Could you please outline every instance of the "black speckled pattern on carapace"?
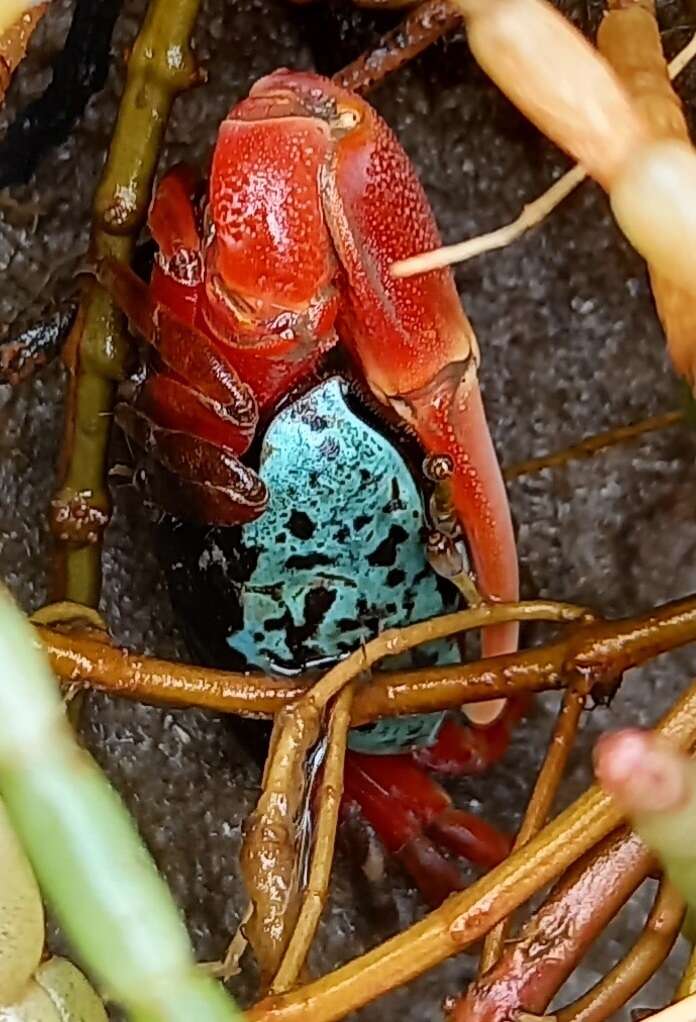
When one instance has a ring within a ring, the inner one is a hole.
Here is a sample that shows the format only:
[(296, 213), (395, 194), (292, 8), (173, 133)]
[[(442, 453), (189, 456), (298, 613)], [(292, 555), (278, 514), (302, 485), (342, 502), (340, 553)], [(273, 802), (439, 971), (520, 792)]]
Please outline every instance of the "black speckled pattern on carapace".
[[(619, 236), (600, 188), (587, 183), (540, 228), (513, 246), (469, 263), (457, 273), (459, 289), (479, 336), (483, 356), (482, 379), (493, 436), (504, 463), (558, 448), (593, 432), (675, 407), (680, 397), (650, 300), (644, 265)], [(679, 427), (569, 466), (520, 480), (510, 487), (526, 594), (586, 602), (609, 614), (629, 613), (696, 589), (696, 477), (693, 470), (696, 436)], [(229, 721), (199, 711), (171, 712), (93, 695), (88, 702), (82, 736), (123, 795), (184, 912), (200, 958), (220, 956), (245, 904), (237, 867), (242, 825), (258, 793), (259, 769), (236, 738)], [(447, 241), (491, 229), (512, 217), (553, 179), (568, 162), (514, 111), (474, 64), (461, 34), (439, 44), (377, 89), (371, 98), (403, 142), (421, 176)], [(114, 57), (106, 89), (92, 100), (69, 140), (45, 157), (29, 186), (0, 192), (0, 324), (11, 335), (39, 317), (50, 302), (70, 294), (87, 245), (90, 202), (110, 136), (123, 77), (123, 59), (144, 9), (144, 0), (126, 0), (114, 37)], [(355, 11), (348, 2), (296, 8), (280, 0), (204, 0), (195, 37), (198, 58), (209, 74), (209, 83), (176, 101), (161, 167), (182, 159), (205, 161), (220, 119), (257, 77), (285, 64), (331, 72), (354, 57), (399, 16)], [(55, 365), (14, 391), (0, 387), (0, 570), (27, 611), (44, 602), (50, 551), (46, 512), (53, 486), (65, 383)], [(165, 656), (187, 656), (153, 553), (149, 522), (138, 495), (121, 487), (106, 544), (103, 611), (118, 641)], [(323, 972), (409, 924), (422, 910), (419, 899), (396, 871), (375, 888), (355, 873), (342, 846), (335, 872), (333, 894), (320, 929), (312, 967)], [(589, 782), (589, 748), (602, 728), (653, 721), (696, 668), (695, 652), (687, 650), (629, 674), (613, 707), (589, 713), (561, 795), (565, 804)], [(502, 825), (516, 826), (548, 734), (555, 701), (540, 701), (534, 717), (519, 728), (505, 761), (485, 777), (455, 784), (456, 799)], [(473, 959), (463, 955), (357, 1015), (362, 1020), (437, 1020), (443, 995), (460, 990), (472, 973)], [(45, 86), (47, 65), (67, 30), (71, 3), (54, 0), (0, 117), (0, 128)], [(630, 944), (643, 919), (652, 891), (647, 891), (621, 915), (579, 969), (565, 993), (578, 994)], [(687, 2), (657, 1), (669, 55), (675, 53), (696, 26)], [(636, 1000), (640, 1007), (668, 999), (686, 951), (681, 944), (661, 974)], [(594, 28), (602, 5), (596, 0), (564, 0), (558, 5), (585, 29)], [(245, 1003), (252, 997), (256, 976), (249, 963), (230, 986)], [(687, 71), (678, 82), (690, 118), (696, 98), (696, 71)]]

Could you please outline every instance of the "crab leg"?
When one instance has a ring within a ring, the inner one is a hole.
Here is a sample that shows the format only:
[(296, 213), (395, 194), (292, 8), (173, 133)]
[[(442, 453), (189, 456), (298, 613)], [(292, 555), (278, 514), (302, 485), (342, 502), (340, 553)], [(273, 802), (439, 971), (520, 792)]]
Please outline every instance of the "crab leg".
[(383, 789), (359, 764), (352, 753), (346, 756), (344, 779), (345, 800), (357, 803), (362, 814), (373, 827), (390, 855), (397, 859), (411, 876), (424, 896), (431, 905), (436, 906), (455, 890), (463, 889), (463, 881), (459, 870), (437, 850), (434, 843), (424, 832), (414, 813), (391, 794)]
[(128, 317), (131, 327), (155, 350), (165, 366), (175, 372), (177, 377), (191, 382), (197, 392), (222, 405), (228, 414), (233, 414), (240, 430), (246, 434), (247, 440), (251, 440), (257, 421), (257, 410), (253, 392), (243, 383), (229, 360), (225, 358), (205, 334), (170, 312), (168, 308), (153, 300), (149, 288), (131, 270), (111, 260), (100, 263), (99, 279)]
[(461, 889), (462, 881), (458, 871), (434, 846), (442, 846), (478, 865), (489, 867), (498, 864), (508, 854), (511, 844), (510, 839), (473, 814), (454, 807), (448, 794), (406, 755), (371, 756), (350, 752), (346, 758), (345, 787), (347, 795), (355, 800), (391, 854), (399, 859), (431, 903), (438, 903), (453, 890)]
[(528, 702), (528, 697), (517, 697), (508, 701), (508, 711), (485, 729), (465, 727), (450, 719), (446, 720), (439, 733), (433, 746), (421, 748), (412, 754), (414, 761), (424, 768), (450, 776), (474, 775), (483, 774), (504, 755), (508, 745), (511, 730), (520, 718)]

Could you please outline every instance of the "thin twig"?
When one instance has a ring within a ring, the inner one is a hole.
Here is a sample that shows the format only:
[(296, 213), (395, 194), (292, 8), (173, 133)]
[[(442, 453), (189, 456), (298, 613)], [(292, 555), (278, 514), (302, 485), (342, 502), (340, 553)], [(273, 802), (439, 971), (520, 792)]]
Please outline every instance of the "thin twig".
[(601, 1022), (612, 1017), (650, 978), (666, 959), (678, 935), (684, 915), (684, 901), (676, 890), (667, 882), (663, 880), (642, 933), (627, 955), (589, 991), (580, 998), (556, 1013), (556, 1022)]
[[(522, 211), (515, 220), (494, 231), (456, 244), (445, 246), (430, 252), (418, 254), (393, 264), (391, 273), (398, 277), (406, 277), (468, 260), (489, 251), (501, 248), (517, 240), (531, 228), (539, 225), (587, 176), (587, 171), (577, 163), (540, 196), (524, 206)], [(670, 63), (668, 67), (670, 79), (676, 78), (696, 55), (696, 34)]]
[(540, 224), (587, 176), (587, 172), (577, 164), (558, 179), (540, 196), (523, 207), (522, 211), (515, 220), (495, 230), (452, 245), (442, 247), (434, 251), (408, 258), (392, 264), (392, 274), (397, 277), (407, 277), (469, 260), (487, 252), (505, 247), (517, 240), (530, 229)]
[[(576, 736), (578, 724), (587, 699), (587, 692), (574, 687), (566, 691), (548, 747), (546, 756), (527, 806), (526, 812), (513, 845), (513, 851), (522, 847), (543, 828), (548, 818)], [(479, 969), (482, 975), (493, 967), (501, 956), (511, 921), (506, 918), (491, 930), (484, 942)]]
[(461, 15), (445, 0), (427, 0), (409, 13), (401, 24), (392, 31), (384, 35), (371, 50), (363, 54), (336, 74), (332, 80), (340, 86), (362, 94), (366, 93), (391, 73), (397, 70), (435, 42), (440, 37), (451, 31), (461, 23)]
[[(619, 825), (622, 817), (612, 801), (594, 786), (557, 817), (524, 848), (519, 850), (463, 892), (452, 895), (441, 907), (410, 928), (371, 951), (322, 978), (288, 994), (261, 1001), (246, 1013), (249, 1022), (334, 1022), (383, 994), (415, 978), (444, 959), (463, 950), (484, 935), (490, 928), (551, 881)], [(694, 684), (678, 701), (656, 729), (671, 741), (683, 748), (689, 747), (696, 736), (696, 688)]]
[(587, 459), (600, 451), (624, 442), (632, 440), (647, 433), (661, 430), (683, 423), (686, 417), (684, 412), (677, 410), (650, 417), (629, 425), (616, 427), (608, 431), (596, 434), (568, 447), (553, 453), (520, 462), (503, 469), (504, 478), (508, 481), (549, 468), (563, 466), (572, 461)]

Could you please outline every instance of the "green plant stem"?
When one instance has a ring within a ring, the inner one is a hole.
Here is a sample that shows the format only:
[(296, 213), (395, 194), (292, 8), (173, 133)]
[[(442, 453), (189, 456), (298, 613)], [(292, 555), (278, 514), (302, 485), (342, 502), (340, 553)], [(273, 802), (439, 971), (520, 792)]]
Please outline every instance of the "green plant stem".
[(196, 967), (185, 928), (173, 902), (120, 800), (87, 753), (75, 742), (45, 655), (35, 641), (34, 633), (6, 592), (0, 591), (0, 759), (0, 793), (41, 886), (73, 946), (105, 990), (135, 1017), (155, 1022), (233, 1022), (242, 1018), (224, 990)]
[[(52, 503), (52, 527), (57, 545), (56, 557), (55, 598), (67, 598), (93, 607), (98, 604), (101, 586), (101, 540), (111, 512), (106, 482), (106, 459), (116, 387), (123, 374), (129, 348), (124, 318), (97, 280), (90, 280), (84, 287), (82, 306), (64, 353), (71, 376), (57, 492)], [(198, 74), (188, 43), (201, 0), (152, 0), (129, 61), (127, 80), (107, 161), (95, 198), (91, 256), (129, 262), (146, 213), (159, 153), (174, 96), (195, 82)]]

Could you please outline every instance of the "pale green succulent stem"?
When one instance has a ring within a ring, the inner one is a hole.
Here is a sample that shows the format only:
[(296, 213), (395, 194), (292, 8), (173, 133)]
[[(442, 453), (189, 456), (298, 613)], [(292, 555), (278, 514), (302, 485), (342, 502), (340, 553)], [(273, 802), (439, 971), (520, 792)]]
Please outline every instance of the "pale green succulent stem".
[(242, 1017), (222, 987), (196, 967), (185, 927), (166, 887), (121, 802), (89, 755), (76, 744), (46, 658), (36, 641), (34, 632), (4, 590), (0, 594), (0, 794), (46, 897), (82, 962), (104, 991), (128, 1010), (132, 1018), (157, 1022), (230, 1022)]

